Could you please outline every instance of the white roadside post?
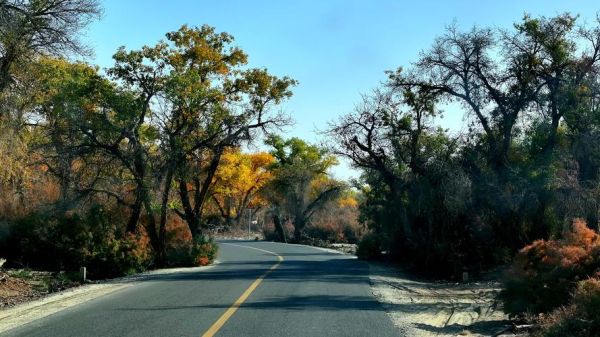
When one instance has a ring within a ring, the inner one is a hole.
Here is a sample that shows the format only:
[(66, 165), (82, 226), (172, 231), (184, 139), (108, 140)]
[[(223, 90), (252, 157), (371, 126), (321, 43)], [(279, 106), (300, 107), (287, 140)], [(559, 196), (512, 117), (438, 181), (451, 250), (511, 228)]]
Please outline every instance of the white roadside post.
[(248, 210), (248, 240), (251, 240), (251, 232), (250, 234), (251, 228), (250, 229), (251, 224), (252, 210), (250, 208), (246, 209)]

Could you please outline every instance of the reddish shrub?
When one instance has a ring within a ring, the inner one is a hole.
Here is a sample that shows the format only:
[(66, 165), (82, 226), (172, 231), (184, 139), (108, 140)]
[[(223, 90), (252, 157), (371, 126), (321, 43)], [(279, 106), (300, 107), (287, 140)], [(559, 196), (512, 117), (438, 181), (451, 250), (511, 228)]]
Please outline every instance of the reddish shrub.
[(167, 236), (167, 246), (172, 247), (180, 246), (185, 245), (190, 245), (192, 241), (192, 236), (188, 226), (179, 216), (169, 216), (167, 220), (166, 228)]
[(588, 278), (597, 273), (600, 267), (600, 236), (595, 232), (587, 227), (583, 220), (575, 219), (571, 231), (564, 234), (561, 240), (539, 240), (522, 249), (515, 258), (513, 265), (506, 277), (505, 289), (501, 294), (505, 311), (512, 315), (519, 315), (527, 312), (536, 314), (548, 312), (560, 306), (567, 304), (577, 281)]
[(357, 243), (364, 234), (364, 226), (358, 221), (359, 213), (357, 208), (355, 199), (351, 198), (342, 199), (334, 206), (321, 210), (313, 217), (312, 222), (305, 230), (305, 235), (312, 239), (316, 239), (331, 243)]

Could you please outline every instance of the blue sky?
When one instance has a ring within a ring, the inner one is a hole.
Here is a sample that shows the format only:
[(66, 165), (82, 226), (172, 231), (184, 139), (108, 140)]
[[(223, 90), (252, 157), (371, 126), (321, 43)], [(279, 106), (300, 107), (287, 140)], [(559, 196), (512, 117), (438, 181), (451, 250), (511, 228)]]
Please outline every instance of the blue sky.
[[(228, 1), (180, 0), (103, 0), (104, 18), (90, 26), (85, 38), (96, 53), (90, 61), (103, 68), (112, 65), (112, 55), (120, 45), (134, 50), (145, 44), (152, 45), (162, 38), (166, 32), (176, 30), (183, 24), (194, 25), (208, 24), (235, 36), (235, 43), (249, 54), (249, 66), (265, 68), (277, 76), (287, 75), (299, 81), (291, 100), (284, 105), (284, 109), (295, 118), (296, 123), (286, 131), (286, 136), (297, 136), (312, 142), (327, 142), (316, 131), (326, 128), (327, 123), (352, 110), (362, 94), (367, 93), (386, 79), (384, 71), (407, 65), (416, 60), (420, 51), (429, 47), (435, 37), (443, 32), (445, 26), (456, 21), (460, 27), (469, 28), (474, 25), (509, 28), (525, 14), (551, 16), (567, 11), (580, 15), (580, 22), (593, 23), (600, 6), (598, 0), (562, 1), (555, 0), (451, 1), (331, 0)], [(441, 122), (443, 126), (456, 130), (461, 129), (462, 117), (458, 111), (448, 111)], [(344, 178), (357, 175), (343, 163), (334, 173), (337, 177)]]

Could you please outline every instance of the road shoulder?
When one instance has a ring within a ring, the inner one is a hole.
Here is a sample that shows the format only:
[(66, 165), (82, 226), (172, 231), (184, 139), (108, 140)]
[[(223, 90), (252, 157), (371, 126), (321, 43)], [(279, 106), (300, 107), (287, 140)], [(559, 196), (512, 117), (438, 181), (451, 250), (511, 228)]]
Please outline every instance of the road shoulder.
[[(383, 305), (394, 324), (403, 335), (419, 337), (424, 336), (495, 336), (510, 323), (496, 299), (501, 286), (496, 282), (445, 283), (417, 281), (411, 278), (392, 267), (377, 263), (369, 263), (371, 290), (373, 294)], [(515, 336), (509, 334), (504, 336)]]
[(87, 284), (51, 294), (45, 297), (0, 310), (0, 333), (8, 331), (20, 326), (51, 315), (63, 310), (91, 300), (96, 299), (114, 292), (133, 286), (142, 282), (151, 280), (158, 276), (191, 273), (207, 270), (215, 266), (219, 262), (215, 261), (212, 265), (201, 267), (160, 269), (109, 280), (105, 280), (98, 283), (91, 284)]

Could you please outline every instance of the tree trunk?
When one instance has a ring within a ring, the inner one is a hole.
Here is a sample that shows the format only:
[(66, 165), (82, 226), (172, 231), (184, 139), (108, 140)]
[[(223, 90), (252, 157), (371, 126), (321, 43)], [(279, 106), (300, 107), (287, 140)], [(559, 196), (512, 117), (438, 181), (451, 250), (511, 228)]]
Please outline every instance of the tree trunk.
[(196, 215), (192, 206), (189, 196), (189, 192), (187, 189), (187, 183), (182, 179), (178, 179), (180, 201), (181, 201), (183, 206), (185, 218), (186, 223), (187, 223), (193, 238), (197, 237), (197, 235), (201, 234), (200, 223), (200, 219)]
[(167, 209), (172, 180), (173, 180), (174, 169), (173, 165), (169, 165), (166, 175), (162, 195), (159, 227), (158, 242), (160, 250), (157, 258), (162, 265), (166, 262), (166, 231)]
[(182, 178), (179, 179), (179, 194), (184, 209), (185, 219), (191, 232), (193, 238), (196, 238), (197, 236), (202, 234), (201, 227), (201, 220), (204, 204), (207, 198), (210, 186), (212, 185), (212, 180), (217, 170), (224, 147), (220, 147), (214, 150), (214, 154), (207, 172), (206, 177), (202, 183), (198, 177), (194, 177), (194, 205), (192, 206), (186, 181)]
[(306, 224), (306, 219), (305, 219), (301, 216), (297, 217), (295, 217), (294, 222), (294, 242), (299, 243), (301, 240), (302, 233), (304, 228)]
[(273, 218), (273, 220), (276, 232), (277, 232), (280, 240), (280, 242), (284, 242), (287, 243), (287, 240), (281, 219), (279, 215), (274, 215)]
[(126, 231), (130, 233), (134, 233), (136, 231), (138, 222), (141, 215), (142, 205), (141, 192), (136, 189), (136, 199), (134, 204), (131, 208), (131, 212), (126, 229)]

